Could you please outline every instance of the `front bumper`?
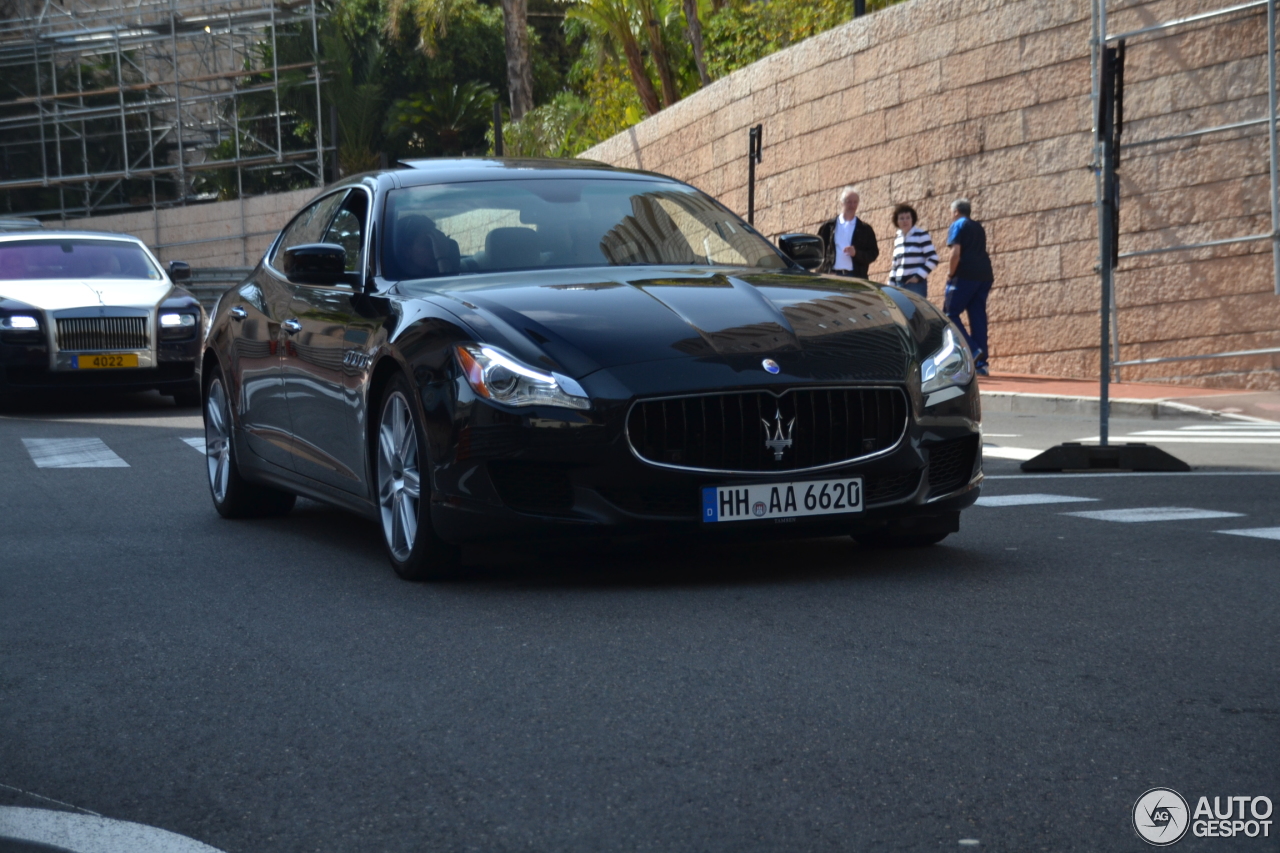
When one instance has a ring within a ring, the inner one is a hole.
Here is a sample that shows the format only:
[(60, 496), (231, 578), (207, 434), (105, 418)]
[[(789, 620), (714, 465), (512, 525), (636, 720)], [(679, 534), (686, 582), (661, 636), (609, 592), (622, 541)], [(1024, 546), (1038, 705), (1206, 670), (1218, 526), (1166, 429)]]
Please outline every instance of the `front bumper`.
[[(617, 417), (568, 414), (551, 410), (515, 415), (480, 404), (455, 421), (451, 454), (437, 462), (431, 508), (433, 524), (441, 537), (454, 543), (557, 538), (625, 537), (631, 535), (687, 535), (734, 539), (821, 536), (871, 532), (891, 525), (905, 529), (913, 523), (948, 518), (976, 502), (983, 479), (976, 385), (962, 398), (949, 402), (943, 414), (911, 414), (905, 436), (891, 452), (866, 460), (819, 471), (736, 474), (694, 472), (646, 464), (632, 453)], [(863, 478), (864, 509), (857, 513), (706, 524), (701, 517), (703, 487), (834, 479)]]
[(154, 354), (146, 351), (146, 359), (139, 358), (140, 368), (79, 370), (71, 368), (70, 361), (75, 353), (55, 352), (61, 370), (51, 370), (47, 343), (0, 343), (0, 392), (14, 393), (55, 390), (85, 390), (140, 391), (158, 389), (164, 394), (190, 389), (198, 379), (201, 342), (197, 334), (187, 341), (161, 341)]

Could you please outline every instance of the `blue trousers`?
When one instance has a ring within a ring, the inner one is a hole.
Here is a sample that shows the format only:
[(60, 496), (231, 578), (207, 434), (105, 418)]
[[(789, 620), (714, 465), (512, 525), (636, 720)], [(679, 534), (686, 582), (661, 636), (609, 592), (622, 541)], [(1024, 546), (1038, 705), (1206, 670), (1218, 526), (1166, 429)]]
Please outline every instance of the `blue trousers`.
[[(986, 366), (989, 351), (988, 344), (988, 322), (986, 304), (993, 283), (955, 278), (947, 281), (944, 299), (944, 312), (961, 330), (964, 334), (978, 366)], [(969, 325), (967, 329), (961, 318), (964, 313), (968, 314)]]
[(891, 282), (891, 285), (914, 293), (924, 298), (928, 298), (928, 288), (927, 281), (921, 281), (910, 283), (895, 283)]

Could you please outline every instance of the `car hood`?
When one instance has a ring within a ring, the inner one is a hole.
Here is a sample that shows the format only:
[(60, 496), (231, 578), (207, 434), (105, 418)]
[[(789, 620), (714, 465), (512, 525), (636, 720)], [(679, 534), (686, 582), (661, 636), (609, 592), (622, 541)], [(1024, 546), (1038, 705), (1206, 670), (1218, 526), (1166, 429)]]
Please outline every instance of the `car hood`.
[(901, 381), (916, 348), (912, 341), (928, 338), (928, 326), (943, 322), (936, 312), (892, 289), (853, 279), (751, 269), (667, 267), (612, 267), (494, 274), (400, 284), (403, 294), (429, 299), (460, 317), (486, 341), (511, 348), (514, 354), (536, 363), (550, 360), (565, 373), (580, 377), (604, 368), (664, 360), (695, 358), (749, 364), (758, 372), (763, 356), (810, 365), (803, 373), (830, 378)]
[(49, 280), (0, 281), (0, 298), (12, 299), (46, 311), (58, 311), (67, 309), (99, 306), (150, 309), (162, 302), (173, 288), (168, 281), (152, 281), (132, 279), (47, 279)]

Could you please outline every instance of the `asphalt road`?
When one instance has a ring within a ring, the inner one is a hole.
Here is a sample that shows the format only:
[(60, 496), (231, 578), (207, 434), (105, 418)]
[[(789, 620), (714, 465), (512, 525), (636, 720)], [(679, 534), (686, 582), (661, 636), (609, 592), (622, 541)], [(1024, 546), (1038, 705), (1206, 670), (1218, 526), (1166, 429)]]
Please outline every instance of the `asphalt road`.
[[(532, 555), (513, 548), (472, 551), (473, 577), (448, 584), (405, 584), (390, 572), (372, 524), (308, 501), (283, 520), (229, 522), (214, 514), (203, 477), (198, 414), (150, 394), (110, 401), (12, 408), (0, 415), (0, 812), (4, 806), (111, 818), (159, 827), (226, 851), (837, 851), (970, 849), (1129, 852), (1147, 849), (1130, 825), (1134, 801), (1149, 788), (1168, 785), (1186, 797), (1280, 796), (1280, 540), (1222, 531), (1280, 530), (1280, 475), (1279, 443), (1173, 441), (1167, 448), (1202, 467), (1191, 475), (1026, 477), (1007, 459), (989, 459), (983, 500), (1040, 494), (967, 510), (960, 532), (930, 550), (867, 551), (846, 538), (710, 549), (654, 541), (647, 548)], [(1097, 434), (1089, 419), (991, 415), (988, 442), (1027, 451)], [(1175, 849), (1278, 851), (1279, 814), (1268, 839), (1183, 837)], [(1179, 507), (1171, 520), (1117, 521), (1068, 513)], [(48, 439), (81, 439), (74, 451), (114, 467), (38, 467), (70, 451)], [(1144, 421), (1122, 424), (1126, 434), (1206, 424)], [(0, 840), (0, 851), (47, 849)]]

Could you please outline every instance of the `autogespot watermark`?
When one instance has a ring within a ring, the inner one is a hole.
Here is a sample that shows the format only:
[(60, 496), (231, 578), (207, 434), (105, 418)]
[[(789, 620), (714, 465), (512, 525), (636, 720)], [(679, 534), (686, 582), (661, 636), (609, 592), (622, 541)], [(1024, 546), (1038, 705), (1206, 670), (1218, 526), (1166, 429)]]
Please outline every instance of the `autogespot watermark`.
[(1169, 846), (1181, 840), (1189, 829), (1196, 838), (1269, 838), (1271, 829), (1273, 805), (1268, 796), (1214, 796), (1211, 807), (1209, 796), (1199, 796), (1194, 811), (1178, 792), (1170, 788), (1152, 788), (1142, 794), (1134, 804), (1132, 815), (1134, 829), (1143, 840), (1154, 846)]

